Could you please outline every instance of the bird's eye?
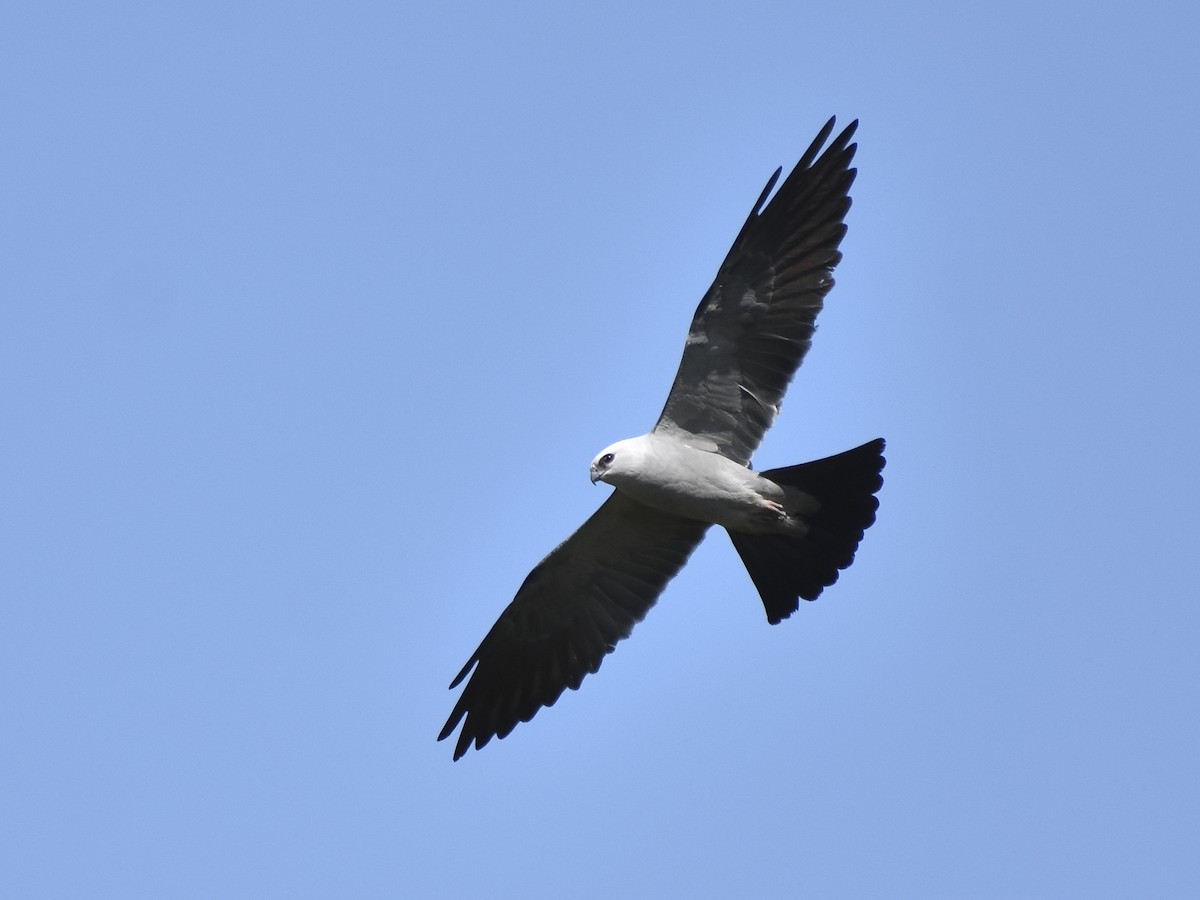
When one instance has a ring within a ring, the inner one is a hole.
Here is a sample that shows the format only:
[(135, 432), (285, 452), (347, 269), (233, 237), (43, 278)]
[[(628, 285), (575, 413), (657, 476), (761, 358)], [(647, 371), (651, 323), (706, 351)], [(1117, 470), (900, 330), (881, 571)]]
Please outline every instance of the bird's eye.
[(612, 463), (614, 459), (614, 454), (610, 453), (606, 453), (600, 458), (599, 462), (602, 466), (606, 466)]

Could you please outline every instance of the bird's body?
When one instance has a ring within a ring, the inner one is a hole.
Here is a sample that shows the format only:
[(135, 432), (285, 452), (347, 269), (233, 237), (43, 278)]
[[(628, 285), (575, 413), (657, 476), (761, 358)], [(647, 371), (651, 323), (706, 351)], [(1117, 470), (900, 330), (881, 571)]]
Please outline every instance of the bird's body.
[[(602, 451), (592, 465), (592, 478), (610, 484), (628, 496), (660, 511), (745, 533), (797, 533), (803, 530), (802, 523), (789, 515), (784, 503), (787, 498), (785, 489), (750, 469), (713, 451), (697, 449), (686, 443), (653, 432), (622, 441)], [(810, 507), (816, 501), (803, 495), (795, 498), (796, 513)], [(600, 466), (600, 461), (611, 455), (611, 462)]]
[(445, 739), (462, 723), (453, 758), (504, 736), (592, 673), (644, 615), (713, 525), (725, 527), (759, 594), (772, 625), (796, 612), (800, 599), (813, 600), (852, 562), (863, 533), (874, 521), (883, 460), (883, 439), (810, 463), (759, 472), (750, 469), (751, 457), (778, 413), (787, 386), (810, 345), (817, 316), (832, 285), (854, 174), (854, 122), (821, 151), (834, 126), (831, 118), (768, 203), (782, 170), (769, 180), (694, 314), (679, 368), (657, 424), (648, 434), (611, 444), (592, 461), (591, 478), (616, 488), (605, 503), (572, 535), (537, 565), (451, 685), (453, 689), (471, 675), (438, 739)]

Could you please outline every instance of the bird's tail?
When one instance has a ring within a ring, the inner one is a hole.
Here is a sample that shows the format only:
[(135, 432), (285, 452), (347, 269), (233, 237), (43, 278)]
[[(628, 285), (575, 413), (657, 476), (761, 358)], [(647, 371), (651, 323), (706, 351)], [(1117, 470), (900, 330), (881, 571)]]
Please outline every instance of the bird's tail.
[(834, 456), (799, 465), (764, 471), (758, 474), (788, 489), (799, 491), (817, 500), (816, 511), (801, 515), (809, 530), (803, 535), (728, 533), (763, 601), (769, 622), (774, 625), (797, 610), (799, 599), (813, 600), (838, 578), (839, 571), (849, 566), (866, 529), (874, 522), (878, 501), (874, 495), (882, 485), (884, 439), (879, 439)]

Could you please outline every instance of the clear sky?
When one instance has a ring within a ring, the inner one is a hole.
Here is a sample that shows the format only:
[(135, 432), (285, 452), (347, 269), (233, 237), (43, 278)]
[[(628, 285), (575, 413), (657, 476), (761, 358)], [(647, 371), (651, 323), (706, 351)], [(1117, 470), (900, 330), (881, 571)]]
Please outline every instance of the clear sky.
[[(0, 22), (0, 895), (7, 897), (1184, 897), (1200, 883), (1200, 585), (1196, 574), (1200, 205), (1200, 15), (1195, 4), (405, 3), (36, 3), (6, 4)], [(881, 435), (890, 442), (880, 516), (839, 584), (773, 628), (725, 535), (714, 530), (648, 617), (577, 693), (460, 763), (434, 738), (457, 696), (445, 688), (532, 567), (609, 493), (587, 479), (596, 450), (652, 426), (673, 376), (691, 313), (767, 176), (799, 155), (829, 115), (861, 121), (850, 233), (815, 344), (755, 462), (764, 469), (834, 453)]]

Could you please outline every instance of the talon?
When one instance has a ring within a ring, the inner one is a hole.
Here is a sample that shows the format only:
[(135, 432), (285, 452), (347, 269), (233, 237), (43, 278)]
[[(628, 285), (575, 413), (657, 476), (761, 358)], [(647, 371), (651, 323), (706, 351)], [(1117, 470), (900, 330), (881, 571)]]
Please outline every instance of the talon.
[(779, 519), (788, 519), (788, 514), (785, 508), (778, 502), (770, 500), (764, 501), (765, 511), (773, 515)]

